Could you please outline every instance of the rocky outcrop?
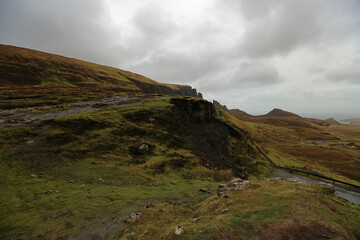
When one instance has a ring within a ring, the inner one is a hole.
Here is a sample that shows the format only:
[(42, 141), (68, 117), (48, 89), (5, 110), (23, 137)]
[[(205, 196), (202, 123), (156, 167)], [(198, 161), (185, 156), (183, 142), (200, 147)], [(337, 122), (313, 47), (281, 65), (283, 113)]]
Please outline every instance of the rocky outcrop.
[(185, 117), (189, 122), (202, 123), (206, 123), (215, 120), (215, 115), (216, 115), (214, 106), (209, 102), (202, 100), (195, 100), (180, 98), (175, 98), (171, 99), (171, 103), (173, 103), (175, 111), (181, 112), (183, 117)]
[(218, 186), (217, 193), (218, 196), (221, 197), (225, 196), (230, 193), (236, 191), (243, 190), (247, 189), (247, 186), (249, 181), (243, 181), (243, 180), (239, 178), (236, 178), (234, 179), (225, 185), (226, 184), (221, 184)]
[(184, 96), (188, 96), (200, 98), (203, 98), (201, 93), (200, 92), (198, 93), (196, 89), (195, 89), (190, 86), (179, 86), (180, 95)]
[(217, 118), (217, 114), (214, 105), (207, 101), (199, 99), (184, 98), (173, 98), (171, 101), (173, 114), (170, 121), (172, 122), (170, 132), (177, 132), (181, 139), (186, 139), (182, 144), (183, 147), (187, 140), (190, 141), (191, 150), (200, 158), (205, 166), (214, 169), (231, 169), (234, 175), (243, 179), (247, 178), (248, 174), (257, 174), (265, 163), (254, 163), (254, 159), (263, 159), (252, 143), (245, 131), (239, 128), (235, 128), (222, 121)]

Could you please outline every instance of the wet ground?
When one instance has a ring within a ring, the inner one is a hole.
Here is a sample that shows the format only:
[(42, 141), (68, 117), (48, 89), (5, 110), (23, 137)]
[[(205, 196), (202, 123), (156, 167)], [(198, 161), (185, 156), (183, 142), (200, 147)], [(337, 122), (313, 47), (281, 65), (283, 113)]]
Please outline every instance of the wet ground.
[(334, 184), (321, 181), (308, 177), (300, 175), (290, 173), (284, 170), (276, 169), (275, 170), (270, 177), (273, 178), (281, 178), (288, 181), (294, 182), (298, 182), (317, 185), (323, 186), (334, 190), (336, 195), (349, 201), (356, 204), (360, 204), (360, 193), (352, 191), (343, 187)]
[(51, 106), (53, 108), (52, 111), (44, 113), (35, 113), (40, 111), (50, 107), (50, 106), (36, 107), (19, 108), (7, 110), (0, 110), (0, 128), (1, 128), (7, 125), (10, 126), (19, 126), (31, 122), (38, 122), (42, 120), (49, 119), (66, 116), (73, 115), (85, 112), (94, 111), (99, 110), (106, 107), (110, 107), (133, 103), (143, 100), (143, 98), (131, 96), (112, 96), (112, 97), (94, 100), (85, 101), (67, 104), (65, 105)]

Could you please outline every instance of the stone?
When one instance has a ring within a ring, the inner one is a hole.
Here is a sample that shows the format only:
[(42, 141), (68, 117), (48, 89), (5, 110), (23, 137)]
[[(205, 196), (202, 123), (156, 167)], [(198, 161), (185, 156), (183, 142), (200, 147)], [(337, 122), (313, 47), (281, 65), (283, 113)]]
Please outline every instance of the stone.
[(206, 192), (208, 191), (204, 188), (200, 188), (199, 191), (202, 192)]
[(220, 197), (227, 196), (229, 193), (240, 190), (244, 190), (248, 188), (247, 187), (248, 181), (243, 181), (243, 180), (239, 178), (236, 178), (234, 179), (225, 185), (223, 184), (218, 185), (217, 194)]
[(36, 178), (38, 176), (36, 174), (32, 174), (30, 175), (26, 178), (31, 179)]
[(143, 144), (137, 149), (137, 153), (141, 155), (142, 155), (146, 154), (149, 150), (149, 146), (147, 144)]
[(133, 212), (129, 215), (125, 217), (124, 222), (131, 223), (137, 221), (143, 214), (143, 212), (141, 211), (136, 211), (138, 212)]
[(182, 234), (184, 230), (183, 227), (182, 227), (178, 225), (176, 226), (174, 231), (175, 235), (181, 235)]
[(155, 206), (155, 204), (151, 203), (147, 203), (145, 207), (146, 208), (151, 208)]
[(228, 208), (224, 208), (220, 211), (223, 213), (225, 213), (229, 212), (229, 209)]

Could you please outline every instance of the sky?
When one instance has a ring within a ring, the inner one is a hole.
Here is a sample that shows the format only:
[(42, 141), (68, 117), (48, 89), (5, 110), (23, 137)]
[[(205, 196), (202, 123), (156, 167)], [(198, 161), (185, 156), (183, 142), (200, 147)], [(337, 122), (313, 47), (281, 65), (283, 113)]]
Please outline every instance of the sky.
[(230, 108), (237, 108), (252, 114), (265, 114), (275, 107), (307, 116), (333, 116), (338, 115), (360, 117), (360, 0), (354, 0), (225, 0), (130, 0), (0, 0), (0, 43), (30, 48), (120, 68), (141, 74), (160, 82), (184, 84), (190, 85), (203, 93), (204, 98), (210, 101), (214, 99)]

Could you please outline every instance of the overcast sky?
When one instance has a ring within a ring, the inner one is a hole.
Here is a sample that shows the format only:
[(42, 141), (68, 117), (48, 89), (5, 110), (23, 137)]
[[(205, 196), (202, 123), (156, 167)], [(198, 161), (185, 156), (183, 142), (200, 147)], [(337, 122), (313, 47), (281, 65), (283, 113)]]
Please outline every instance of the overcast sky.
[(320, 114), (329, 115), (342, 113), (360, 117), (360, 0), (354, 0), (222, 0), (25, 0), (0, 0), (0, 43), (26, 47), (116, 67), (142, 74), (159, 82), (188, 84), (196, 88), (210, 101), (215, 99), (231, 108), (237, 108), (253, 114), (265, 113), (276, 107), (300, 114), (311, 115)]

